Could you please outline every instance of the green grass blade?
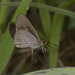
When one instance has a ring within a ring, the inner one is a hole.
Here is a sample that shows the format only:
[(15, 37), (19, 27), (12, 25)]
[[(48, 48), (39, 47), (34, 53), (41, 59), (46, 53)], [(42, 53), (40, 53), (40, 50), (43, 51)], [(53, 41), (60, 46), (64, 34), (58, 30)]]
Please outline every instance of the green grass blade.
[[(46, 9), (46, 10), (55, 12), (66, 15), (71, 17), (75, 17), (75, 13), (71, 11), (63, 9), (62, 9), (55, 7), (47, 5), (41, 3), (31, 2), (30, 6), (40, 8)], [(4, 3), (0, 3), (0, 6), (17, 6), (21, 3), (19, 2), (8, 2)], [(74, 0), (74, 2), (75, 2), (75, 1)]]
[[(2, 8), (1, 6), (0, 15), (0, 39), (1, 39), (3, 27), (5, 23), (5, 21), (7, 14), (6, 16), (8, 9), (7, 11), (8, 7), (9, 6), (3, 6)], [(11, 0), (2, 0), (2, 2), (9, 2)]]
[(0, 75), (1, 75), (2, 72), (7, 64), (8, 60), (10, 57), (12, 53), (14, 46), (12, 38), (11, 38), (8, 30), (7, 30), (4, 35), (3, 38), (3, 39), (0, 46)]
[(22, 1), (19, 6), (12, 19), (11, 22), (15, 22), (18, 15), (20, 15), (22, 13), (26, 15), (27, 11), (29, 8), (29, 4), (31, 0), (27, 0), (26, 2), (26, 0), (22, 0)]
[[(60, 37), (63, 25), (64, 21), (65, 15), (60, 15), (62, 14), (55, 13), (53, 18), (52, 27), (51, 35), (50, 42), (54, 44), (56, 44), (56, 46), (55, 46), (51, 44), (50, 43), (50, 48), (53, 49), (53, 54), (50, 50), (50, 60), (49, 58), (50, 62), (50, 67), (56, 67), (57, 66), (58, 54), (58, 50), (60, 41)], [(61, 4), (60, 4), (59, 8), (68, 9), (69, 7), (73, 2), (74, 1), (67, 1), (69, 2), (65, 2)]]
[(75, 75), (75, 67), (67, 67), (65, 68), (56, 68), (43, 70), (36, 71), (24, 74), (21, 75)]
[[(50, 36), (50, 32), (51, 24), (51, 19), (49, 11), (44, 9), (39, 8), (40, 15), (43, 27), (44, 30), (48, 38)], [(36, 0), (39, 2), (45, 4), (45, 0)]]
[[(30, 7), (31, 6), (39, 8), (42, 8), (50, 11), (57, 12), (57, 13), (66, 15), (71, 17), (75, 17), (75, 13), (62, 8), (57, 8), (52, 6), (41, 4), (43, 3), (31, 3)], [(71, 1), (74, 2), (75, 2), (75, 1)]]

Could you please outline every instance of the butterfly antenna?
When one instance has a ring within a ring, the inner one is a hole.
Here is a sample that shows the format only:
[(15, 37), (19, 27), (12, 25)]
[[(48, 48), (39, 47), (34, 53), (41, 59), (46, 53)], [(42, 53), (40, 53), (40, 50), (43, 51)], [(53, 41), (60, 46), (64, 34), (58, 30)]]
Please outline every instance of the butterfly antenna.
[(42, 45), (46, 45), (48, 42), (49, 41), (44, 41), (46, 42)]
[(46, 46), (48, 52), (49, 50), (54, 53), (55, 51), (56, 53), (55, 49), (49, 48), (51, 47)]

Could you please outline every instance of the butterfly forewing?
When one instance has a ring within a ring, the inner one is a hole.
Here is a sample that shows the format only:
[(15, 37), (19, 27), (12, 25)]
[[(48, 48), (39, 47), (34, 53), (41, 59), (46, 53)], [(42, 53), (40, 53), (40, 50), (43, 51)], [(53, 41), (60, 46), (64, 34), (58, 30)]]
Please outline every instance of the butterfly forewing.
[(29, 32), (35, 36), (38, 40), (40, 40), (38, 35), (36, 31), (30, 22), (27, 18), (25, 18), (27, 17), (22, 14), (20, 14), (17, 19), (16, 24), (16, 32), (18, 30), (22, 30), (20, 29), (25, 30)]

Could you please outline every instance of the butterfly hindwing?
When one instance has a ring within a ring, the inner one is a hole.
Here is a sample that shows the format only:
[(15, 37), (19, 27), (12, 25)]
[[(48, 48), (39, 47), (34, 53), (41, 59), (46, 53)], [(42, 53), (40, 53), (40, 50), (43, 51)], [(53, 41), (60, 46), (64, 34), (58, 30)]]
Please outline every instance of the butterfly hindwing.
[(34, 36), (28, 32), (24, 30), (20, 30), (16, 32), (14, 39), (15, 44), (17, 47), (24, 48), (28, 47), (32, 45), (34, 45), (34, 43), (36, 43), (38, 41), (36, 37), (35, 39), (35, 36)]

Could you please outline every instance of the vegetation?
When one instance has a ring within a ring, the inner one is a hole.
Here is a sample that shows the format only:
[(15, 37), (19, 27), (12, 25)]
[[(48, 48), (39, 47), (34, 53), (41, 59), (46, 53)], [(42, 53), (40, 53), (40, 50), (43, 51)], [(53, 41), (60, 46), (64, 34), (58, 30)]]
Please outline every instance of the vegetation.
[[(57, 1), (51, 0), (47, 0), (49, 1), (43, 0), (32, 0), (32, 3), (31, 0), (23, 0), (20, 2), (10, 2), (10, 0), (2, 0), (0, 4), (1, 7), (0, 12), (0, 74), (10, 74), (12, 73), (14, 75), (20, 73), (20, 74), (25, 72), (34, 71), (32, 70), (42, 69), (51, 68), (60, 67), (71, 66), (75, 66), (75, 62), (74, 59), (75, 53), (74, 49), (75, 49), (74, 45), (75, 29), (75, 13), (73, 11), (75, 10), (74, 5), (75, 0), (63, 0), (65, 1), (59, 0), (55, 0)], [(17, 23), (16, 22), (17, 16), (22, 13), (25, 14), (31, 21), (31, 23), (33, 23), (36, 30), (41, 38), (48, 40), (49, 42), (47, 50), (48, 50), (46, 54), (47, 54), (46, 57), (47, 60), (46, 61), (43, 57), (45, 56), (38, 50), (37, 52), (35, 49), (34, 54), (34, 58), (32, 62), (31, 61), (31, 52), (28, 53), (28, 52), (25, 53), (23, 49), (17, 49), (14, 45), (13, 39), (11, 37), (9, 31), (9, 26), (8, 28), (9, 22)], [(16, 9), (16, 11), (13, 10), (15, 8), (14, 6), (19, 6)], [(10, 12), (10, 10), (9, 10), (11, 7), (10, 7), (8, 6), (12, 6), (12, 7), (13, 8)], [(16, 13), (11, 13), (11, 11), (15, 11), (14, 12)], [(9, 17), (9, 16), (13, 18), (11, 20)], [(41, 68), (40, 67), (40, 63), (42, 64)], [(66, 48), (67, 48), (69, 49), (66, 50)], [(38, 66), (38, 67), (36, 66), (37, 64)], [(66, 69), (64, 68), (63, 68), (64, 70)], [(29, 8), (30, 5), (30, 10)], [(12, 14), (13, 16), (10, 15)], [(68, 68), (67, 70), (69, 71)], [(39, 14), (38, 12), (39, 10)], [(33, 61), (33, 65), (32, 63)], [(9, 64), (10, 62), (10, 66)], [(15, 64), (16, 62), (16, 66)], [(5, 3), (2, 3), (3, 2)], [(69, 39), (66, 39), (67, 38)], [(65, 52), (64, 50), (65, 49)], [(71, 53), (73, 54), (70, 54)]]

